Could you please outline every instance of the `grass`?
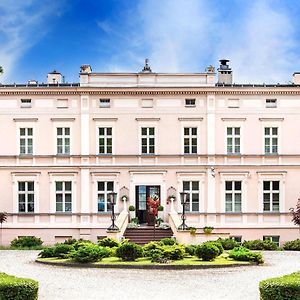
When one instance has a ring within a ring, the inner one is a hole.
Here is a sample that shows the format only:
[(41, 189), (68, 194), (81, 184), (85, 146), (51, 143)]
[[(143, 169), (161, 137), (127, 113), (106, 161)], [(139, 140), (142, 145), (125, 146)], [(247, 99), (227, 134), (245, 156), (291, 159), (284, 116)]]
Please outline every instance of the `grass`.
[[(105, 265), (109, 264), (114, 265), (162, 265), (160, 266), (167, 265), (186, 265), (190, 266), (195, 265), (231, 265), (235, 264), (246, 265), (252, 264), (250, 262), (236, 261), (227, 256), (229, 255), (225, 254), (218, 257), (213, 261), (203, 261), (194, 256), (190, 256), (186, 257), (182, 260), (172, 261), (166, 264), (152, 263), (150, 259), (146, 257), (140, 258), (135, 261), (131, 262), (123, 261), (116, 257), (109, 257), (95, 263), (97, 265), (101, 265), (101, 264)], [(46, 258), (45, 258), (38, 258), (38, 261), (44, 262), (61, 263), (68, 263), (72, 264), (73, 263), (71, 259)]]

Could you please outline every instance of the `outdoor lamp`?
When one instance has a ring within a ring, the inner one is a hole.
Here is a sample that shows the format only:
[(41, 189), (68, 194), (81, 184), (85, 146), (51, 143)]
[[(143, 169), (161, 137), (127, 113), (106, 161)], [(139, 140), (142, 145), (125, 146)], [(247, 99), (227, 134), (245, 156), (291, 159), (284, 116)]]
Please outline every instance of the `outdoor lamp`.
[(115, 207), (117, 197), (117, 193), (113, 192), (112, 192), (108, 194), (108, 198), (112, 206), (112, 215), (111, 217), (112, 223), (108, 229), (107, 227), (107, 230), (114, 231), (115, 231), (119, 230), (118, 226), (115, 225), (115, 220), (116, 218), (114, 210), (114, 205)]
[(190, 228), (185, 224), (186, 217), (185, 216), (185, 206), (187, 202), (188, 197), (188, 193), (184, 192), (180, 192), (181, 203), (183, 208), (181, 219), (182, 219), (182, 223), (181, 224), (178, 228), (180, 230), (186, 230)]

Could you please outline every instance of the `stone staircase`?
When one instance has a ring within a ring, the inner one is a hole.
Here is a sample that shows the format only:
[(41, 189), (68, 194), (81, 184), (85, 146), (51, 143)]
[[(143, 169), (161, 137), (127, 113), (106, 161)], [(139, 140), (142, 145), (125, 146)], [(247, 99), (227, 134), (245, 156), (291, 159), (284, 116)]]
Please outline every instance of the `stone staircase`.
[(169, 238), (173, 236), (173, 233), (171, 229), (160, 229), (156, 228), (154, 234), (154, 230), (153, 226), (147, 226), (138, 228), (131, 229), (127, 228), (125, 231), (124, 236), (127, 239), (131, 242), (142, 245), (149, 243), (151, 241), (158, 241), (164, 238)]

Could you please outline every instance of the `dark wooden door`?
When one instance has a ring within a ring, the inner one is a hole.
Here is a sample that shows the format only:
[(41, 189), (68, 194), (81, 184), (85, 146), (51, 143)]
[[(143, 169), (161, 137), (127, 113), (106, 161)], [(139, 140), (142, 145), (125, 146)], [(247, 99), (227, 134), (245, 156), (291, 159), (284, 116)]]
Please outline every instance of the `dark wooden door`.
[(150, 209), (147, 203), (147, 199), (150, 197), (158, 197), (160, 200), (160, 186), (151, 186), (139, 185), (141, 186), (136, 186), (136, 215), (138, 219), (140, 224), (144, 224), (146, 223), (149, 225), (154, 225), (154, 216), (155, 215), (151, 214)]

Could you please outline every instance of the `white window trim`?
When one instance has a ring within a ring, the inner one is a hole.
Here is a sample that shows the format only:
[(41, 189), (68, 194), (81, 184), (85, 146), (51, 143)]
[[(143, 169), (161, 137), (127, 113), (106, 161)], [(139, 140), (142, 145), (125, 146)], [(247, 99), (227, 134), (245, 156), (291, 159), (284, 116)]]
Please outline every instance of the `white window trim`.
[(278, 153), (273, 155), (280, 155), (282, 152), (281, 145), (282, 127), (282, 120), (280, 119), (277, 120), (279, 121), (270, 121), (267, 119), (260, 119), (261, 123), (261, 127), (262, 137), (261, 142), (262, 140), (262, 148), (261, 146), (262, 155), (267, 156), (272, 156), (272, 154), (273, 153), (267, 154), (265, 152), (265, 128), (268, 127), (277, 127), (278, 129)]
[[(65, 121), (67, 122), (60, 121), (58, 122), (53, 122), (53, 142), (54, 140), (53, 147), (53, 154), (56, 155), (72, 155), (73, 153), (73, 122)], [(70, 128), (70, 153), (68, 154), (58, 154), (57, 151), (57, 128)]]
[[(16, 151), (16, 155), (20, 155), (24, 156), (28, 155), (32, 156), (36, 154), (36, 142), (35, 144), (37, 134), (36, 132), (37, 128), (35, 122), (17, 122), (16, 125), (17, 134), (16, 135), (17, 140), (16, 143), (17, 147)], [(21, 139), (20, 132), (20, 128), (32, 128), (33, 132), (32, 138), (33, 140), (33, 149), (32, 154), (21, 154), (20, 151), (20, 137)]]
[[(116, 146), (116, 138), (115, 140), (116, 132), (116, 128), (115, 130), (116, 125), (115, 122), (103, 121), (104, 122), (98, 121), (96, 121), (96, 147), (95, 151), (96, 155), (101, 155), (106, 156), (104, 155), (110, 156), (108, 155), (113, 155), (117, 152), (115, 152)], [(112, 154), (100, 154), (99, 151), (99, 128), (106, 128), (108, 127), (112, 128)]]
[[(244, 122), (238, 121), (226, 121), (225, 119), (222, 121), (225, 121), (224, 126), (224, 151), (225, 155), (232, 155), (232, 156), (236, 155), (240, 155), (244, 154), (244, 146), (243, 148), (244, 143), (243, 139), (244, 135)], [(239, 127), (240, 129), (240, 154), (232, 153), (233, 154), (228, 154), (227, 149), (227, 128), (230, 127)]]
[[(138, 121), (138, 140), (139, 138), (138, 147), (139, 147), (138, 151), (139, 155), (146, 156), (156, 155), (159, 154), (159, 133), (157, 121)], [(155, 142), (154, 153), (152, 154), (143, 154), (142, 151), (142, 128), (144, 127), (148, 127), (146, 128), (153, 127), (154, 129), (154, 144)]]
[[(39, 182), (40, 174), (38, 173), (35, 174), (31, 173), (26, 174), (25, 172), (20, 174), (12, 173), (12, 178), (13, 198), (13, 213), (19, 213), (18, 204), (18, 182), (25, 181), (30, 181), (34, 182), (34, 214), (39, 213), (39, 197), (40, 191)], [(31, 212), (27, 213), (22, 212), (22, 214), (32, 214)]]
[[(190, 121), (182, 120), (180, 121), (181, 125), (181, 154), (189, 156), (190, 155), (196, 155), (202, 153), (200, 150), (200, 136), (201, 128), (202, 122), (201, 124), (202, 119), (198, 120), (200, 121)], [(190, 127), (197, 128), (197, 153), (193, 154), (185, 154), (184, 151), (184, 128), (187, 128), (185, 127)]]

